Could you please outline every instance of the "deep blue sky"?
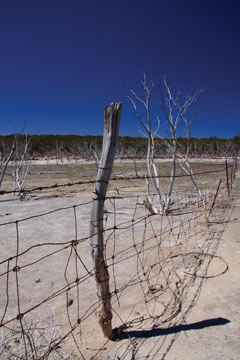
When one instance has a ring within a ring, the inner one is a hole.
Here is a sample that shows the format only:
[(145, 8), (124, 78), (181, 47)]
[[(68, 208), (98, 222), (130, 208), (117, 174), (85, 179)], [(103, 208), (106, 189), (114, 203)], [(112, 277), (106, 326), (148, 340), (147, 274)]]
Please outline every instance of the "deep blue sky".
[(85, 0), (0, 0), (0, 134), (6, 134), (19, 130), (26, 116), (28, 116), (27, 131), (32, 134), (48, 133), (59, 134), (102, 134), (103, 124), (103, 112), (105, 105), (114, 101), (123, 101), (123, 111), (119, 135), (139, 136), (139, 126), (127, 98), (128, 92), (124, 86), (125, 82), (137, 88), (143, 72), (157, 84), (166, 72), (174, 89), (180, 89), (190, 94), (204, 85), (205, 92), (200, 104), (198, 115), (192, 128), (192, 135), (198, 137), (232, 137), (240, 133), (240, 1), (234, 0)]

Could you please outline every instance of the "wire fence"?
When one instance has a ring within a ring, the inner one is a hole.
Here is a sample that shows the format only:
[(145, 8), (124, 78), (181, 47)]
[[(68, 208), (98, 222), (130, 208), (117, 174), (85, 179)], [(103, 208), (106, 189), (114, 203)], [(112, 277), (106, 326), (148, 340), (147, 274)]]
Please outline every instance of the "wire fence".
[[(71, 199), (63, 206), (46, 211), (41, 211), (41, 206), (29, 202), (25, 203), (25, 216), (16, 219), (15, 214), (9, 215), (9, 221), (0, 223), (1, 243), (2, 250), (0, 258), (1, 314), (0, 332), (2, 337), (0, 351), (1, 358), (6, 359), (134, 359), (153, 358), (161, 353), (161, 359), (166, 355), (179, 333), (177, 327), (184, 324), (187, 316), (198, 299), (203, 282), (210, 277), (218, 276), (227, 271), (228, 267), (224, 260), (216, 254), (217, 247), (228, 220), (228, 211), (229, 205), (227, 188), (221, 185), (213, 191), (203, 191), (201, 201), (194, 191), (173, 192), (171, 212), (166, 216), (149, 214), (144, 205), (145, 194), (140, 195), (132, 194), (107, 197), (105, 201), (104, 225), (104, 245), (105, 257), (110, 277), (110, 286), (113, 316), (114, 334), (113, 341), (104, 339), (99, 329), (96, 315), (99, 306), (89, 243), (89, 231), (90, 211), (93, 200), (87, 195), (83, 196), (84, 201), (73, 204)], [(156, 339), (150, 347), (143, 344), (151, 338)]]
[[(27, 189), (28, 188), (23, 188), (19, 190), (0, 190), (0, 195), (11, 194), (19, 194), (23, 193), (25, 194), (37, 192), (45, 190), (52, 190), (60, 188), (67, 188), (79, 185), (86, 185), (95, 184), (96, 178), (91, 180), (84, 180), (72, 182), (68, 182), (63, 184), (57, 184), (57, 183), (50, 185), (43, 186), (39, 186)], [(145, 174), (141, 175), (135, 175), (128, 176), (124, 175), (120, 176), (112, 176), (110, 180), (112, 182), (123, 181), (130, 180), (128, 181), (137, 180), (144, 180), (148, 179), (149, 180), (153, 178), (165, 179), (169, 179), (171, 177), (168, 175), (158, 175), (156, 176), (152, 175), (151, 177)], [(207, 171), (196, 172), (194, 175), (196, 177), (202, 175), (206, 175), (216, 173), (221, 173), (225, 172), (229, 173), (232, 182), (232, 178), (235, 166), (233, 162), (232, 164), (228, 164), (224, 166), (217, 170), (216, 169)], [(182, 178), (189, 178), (190, 174), (183, 174), (177, 175), (173, 176), (177, 179)]]

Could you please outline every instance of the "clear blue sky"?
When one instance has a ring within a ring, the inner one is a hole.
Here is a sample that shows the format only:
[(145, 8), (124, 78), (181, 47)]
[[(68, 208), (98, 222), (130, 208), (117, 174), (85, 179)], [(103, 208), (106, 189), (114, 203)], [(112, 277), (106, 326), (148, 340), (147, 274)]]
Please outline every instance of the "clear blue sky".
[(128, 92), (124, 86), (125, 82), (137, 88), (141, 78), (141, 73), (145, 72), (158, 83), (165, 73), (169, 74), (169, 80), (173, 87), (186, 90), (191, 94), (203, 85), (206, 90), (200, 104), (198, 115), (192, 128), (192, 135), (198, 137), (232, 137), (240, 133), (240, 1), (234, 0), (84, 0), (0, 0), (0, 134), (6, 134), (19, 130), (26, 116), (28, 116), (27, 131), (32, 134), (102, 134), (103, 124), (103, 112), (105, 105), (114, 101), (123, 102), (123, 108), (120, 135), (139, 136), (138, 124), (127, 98)]

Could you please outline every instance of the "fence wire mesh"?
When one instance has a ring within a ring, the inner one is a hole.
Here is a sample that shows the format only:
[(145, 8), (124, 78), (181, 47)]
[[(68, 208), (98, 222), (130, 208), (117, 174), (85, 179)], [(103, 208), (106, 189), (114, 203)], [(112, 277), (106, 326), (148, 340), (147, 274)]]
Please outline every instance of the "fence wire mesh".
[[(2, 338), (0, 352), (1, 359), (143, 359), (158, 356), (164, 357), (171, 347), (187, 317), (197, 300), (203, 283), (207, 278), (217, 276), (227, 271), (227, 263), (215, 254), (223, 231), (227, 223), (228, 205), (226, 190), (222, 187), (216, 197), (216, 191), (203, 191), (201, 201), (193, 191), (173, 192), (171, 212), (166, 216), (149, 214), (144, 205), (145, 194), (139, 195), (133, 194), (110, 196), (105, 201), (104, 226), (105, 257), (109, 272), (112, 303), (114, 335), (113, 341), (104, 339), (98, 326), (96, 313), (99, 306), (89, 243), (89, 232), (90, 210), (92, 202), (89, 195), (85, 195), (86, 201), (64, 206), (41, 212), (41, 205), (37, 208), (30, 203), (26, 203), (26, 216), (16, 219), (15, 214), (9, 214), (9, 221), (0, 223), (1, 241), (5, 243), (0, 257), (1, 317), (0, 329)], [(150, 338), (156, 339), (152, 346), (142, 346)]]

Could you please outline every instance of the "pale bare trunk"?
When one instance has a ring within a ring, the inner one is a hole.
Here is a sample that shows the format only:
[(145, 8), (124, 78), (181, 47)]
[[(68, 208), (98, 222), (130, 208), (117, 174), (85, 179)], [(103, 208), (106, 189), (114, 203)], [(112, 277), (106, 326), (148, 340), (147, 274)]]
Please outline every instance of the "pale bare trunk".
[(171, 196), (173, 188), (174, 180), (175, 180), (176, 164), (176, 149), (174, 145), (174, 149), (172, 155), (172, 165), (170, 181), (168, 189), (166, 196), (166, 198), (165, 202), (166, 206), (164, 211), (165, 215), (167, 215), (169, 211), (171, 203)]
[(0, 188), (2, 183), (2, 182), (8, 165), (16, 148), (16, 142), (14, 141), (10, 152), (6, 160), (4, 161), (3, 162), (3, 168), (1, 172), (0, 179)]
[[(161, 196), (159, 180), (158, 176), (158, 172), (154, 161), (154, 143), (151, 134), (149, 134), (148, 149), (147, 158), (147, 162), (148, 174), (151, 179), (153, 185), (157, 193), (158, 197), (159, 205), (160, 209), (160, 213), (163, 213), (164, 209), (164, 203)], [(149, 189), (149, 184), (148, 186), (148, 191)]]

